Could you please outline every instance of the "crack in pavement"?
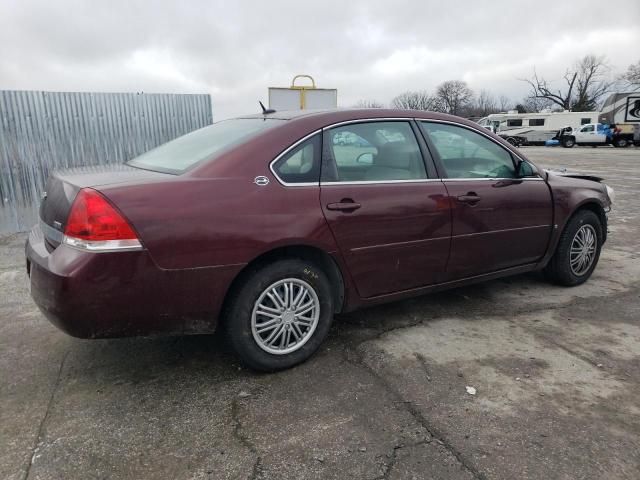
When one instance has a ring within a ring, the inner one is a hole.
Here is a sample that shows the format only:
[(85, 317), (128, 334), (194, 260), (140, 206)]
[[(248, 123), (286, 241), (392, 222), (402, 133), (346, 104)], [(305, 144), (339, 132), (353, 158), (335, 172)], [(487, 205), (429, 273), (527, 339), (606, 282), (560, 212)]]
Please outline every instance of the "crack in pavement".
[(414, 355), (416, 359), (417, 359), (425, 373), (427, 381), (431, 382), (431, 376), (426, 357), (420, 353), (418, 352), (414, 352)]
[(259, 478), (260, 475), (261, 477), (262, 471), (261, 458), (262, 457), (258, 456), (255, 462), (253, 467), (252, 472), (248, 480), (255, 480)]
[(54, 398), (59, 386), (65, 362), (71, 350), (67, 350), (61, 360), (53, 387), (52, 387), (51, 392), (44, 415), (39, 425), (34, 444), (31, 450), (31, 456), (28, 463), (22, 480), (27, 480), (30, 474), (30, 471), (41, 443), (45, 425), (49, 417), (52, 406), (54, 402)]
[(431, 438), (406, 445), (403, 443), (397, 444), (393, 446), (391, 457), (389, 462), (384, 464), (385, 468), (384, 472), (380, 475), (371, 480), (388, 480), (391, 473), (398, 460), (397, 455), (399, 450), (409, 447), (409, 448), (416, 447), (422, 445), (431, 443)]
[(394, 445), (393, 448), (390, 460), (388, 463), (384, 463), (384, 472), (380, 475), (371, 480), (388, 480), (390, 474), (397, 461), (397, 451), (405, 447), (403, 445)]
[(257, 449), (253, 443), (244, 432), (244, 428), (239, 417), (239, 410), (240, 408), (238, 400), (234, 398), (231, 405), (231, 413), (233, 425), (234, 426), (233, 433), (234, 436), (239, 443), (247, 449), (255, 456), (255, 460), (251, 474), (248, 478), (248, 480), (254, 480), (258, 479), (262, 472), (262, 460)]
[(348, 362), (354, 365), (365, 369), (377, 380), (379, 384), (397, 400), (397, 403), (402, 404), (406, 410), (427, 432), (430, 436), (438, 441), (448, 452), (452, 454), (459, 464), (478, 480), (487, 480), (485, 474), (481, 472), (467, 459), (465, 455), (452, 445), (445, 435), (430, 423), (426, 418), (416, 407), (412, 402), (404, 399), (399, 391), (394, 387), (374, 369), (365, 362), (362, 355), (357, 348), (354, 350), (356, 358), (350, 358), (350, 350), (344, 349), (343, 353)]

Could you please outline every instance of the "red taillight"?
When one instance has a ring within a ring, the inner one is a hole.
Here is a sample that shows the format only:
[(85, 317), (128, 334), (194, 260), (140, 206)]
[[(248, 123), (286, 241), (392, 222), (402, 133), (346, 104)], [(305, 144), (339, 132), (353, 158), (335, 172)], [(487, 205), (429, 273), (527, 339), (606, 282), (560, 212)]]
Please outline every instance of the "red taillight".
[(121, 214), (99, 193), (93, 189), (83, 188), (77, 195), (73, 203), (65, 229), (65, 236), (90, 241), (101, 241), (137, 239), (137, 235)]

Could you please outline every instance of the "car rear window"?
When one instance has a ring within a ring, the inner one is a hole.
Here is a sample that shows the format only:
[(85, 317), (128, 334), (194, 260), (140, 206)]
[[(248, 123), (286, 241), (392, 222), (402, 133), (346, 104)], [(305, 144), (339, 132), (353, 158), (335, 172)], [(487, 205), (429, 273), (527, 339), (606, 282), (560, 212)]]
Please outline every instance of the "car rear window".
[(141, 155), (132, 159), (127, 163), (131, 166), (155, 171), (178, 174), (183, 172), (203, 160), (213, 157), (215, 153), (244, 141), (263, 130), (281, 124), (282, 120), (273, 119), (252, 118), (248, 119), (235, 119), (222, 121), (195, 131), (164, 144)]

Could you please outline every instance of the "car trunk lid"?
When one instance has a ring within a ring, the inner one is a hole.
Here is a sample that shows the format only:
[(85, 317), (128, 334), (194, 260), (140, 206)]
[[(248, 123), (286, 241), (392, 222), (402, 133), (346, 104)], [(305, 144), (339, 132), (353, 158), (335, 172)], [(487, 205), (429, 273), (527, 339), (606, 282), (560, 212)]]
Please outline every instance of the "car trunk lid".
[(54, 172), (48, 179), (42, 198), (39, 215), (41, 228), (49, 247), (56, 248), (61, 242), (71, 207), (80, 189), (90, 187), (99, 190), (101, 186), (117, 184), (140, 183), (173, 176), (169, 174), (139, 169), (120, 164), (114, 165), (78, 168)]

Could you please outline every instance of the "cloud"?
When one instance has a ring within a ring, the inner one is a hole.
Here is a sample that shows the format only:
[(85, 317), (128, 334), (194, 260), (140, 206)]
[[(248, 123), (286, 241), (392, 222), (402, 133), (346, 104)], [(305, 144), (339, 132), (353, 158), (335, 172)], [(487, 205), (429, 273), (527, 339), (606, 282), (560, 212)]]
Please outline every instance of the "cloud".
[(407, 0), (327, 1), (320, 2), (250, 1), (227, 2), (206, 0), (176, 1), (132, 1), (89, 2), (77, 0), (39, 1), (4, 0), (0, 6), (0, 88), (5, 89), (211, 93), (216, 120), (256, 110), (257, 99), (267, 99), (267, 86), (286, 86), (296, 73), (311, 73), (321, 87), (338, 88), (340, 105), (349, 106), (364, 98), (387, 102), (405, 90), (431, 89), (446, 79), (464, 79), (475, 90), (484, 89), (519, 100), (528, 92), (525, 84), (517, 80), (531, 75), (533, 68), (552, 79), (559, 78), (576, 59), (588, 53), (607, 56), (612, 66), (612, 76), (637, 60), (634, 48), (640, 44), (640, 2), (622, 0), (606, 7), (600, 1), (559, 2), (545, 11), (537, 4), (507, 1), (416, 2)]

